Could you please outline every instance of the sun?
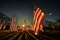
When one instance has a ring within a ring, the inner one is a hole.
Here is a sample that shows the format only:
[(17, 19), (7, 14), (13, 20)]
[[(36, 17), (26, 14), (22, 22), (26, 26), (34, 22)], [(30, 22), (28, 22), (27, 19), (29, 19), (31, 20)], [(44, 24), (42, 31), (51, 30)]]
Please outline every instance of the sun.
[(22, 27), (25, 27), (25, 24), (23, 24)]

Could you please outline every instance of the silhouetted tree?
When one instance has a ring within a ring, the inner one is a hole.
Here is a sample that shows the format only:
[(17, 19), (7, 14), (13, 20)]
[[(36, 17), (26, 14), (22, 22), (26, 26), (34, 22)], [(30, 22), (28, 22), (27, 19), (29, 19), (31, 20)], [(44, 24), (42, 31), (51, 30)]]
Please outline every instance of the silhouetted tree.
[(60, 19), (56, 19), (55, 26), (57, 31), (58, 30), (59, 32), (60, 28)]
[(47, 26), (43, 28), (46, 28), (50, 30), (52, 30), (56, 27), (54, 27), (54, 22), (52, 21), (47, 20), (46, 19), (45, 24), (44, 26)]
[(1, 22), (0, 23), (3, 23), (5, 16), (2, 12), (0, 12), (0, 16)]
[[(9, 23), (9, 21), (11, 21), (11, 18), (7, 17), (6, 15), (1, 12), (0, 12), (0, 23), (3, 23), (4, 22), (6, 24), (6, 23)], [(5, 21), (5, 22), (4, 21)]]

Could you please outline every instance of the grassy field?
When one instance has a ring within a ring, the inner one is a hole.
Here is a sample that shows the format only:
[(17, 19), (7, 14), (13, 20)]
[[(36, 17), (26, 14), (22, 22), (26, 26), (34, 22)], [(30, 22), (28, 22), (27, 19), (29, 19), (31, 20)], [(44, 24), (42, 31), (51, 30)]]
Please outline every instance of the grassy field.
[(54, 34), (53, 37), (50, 35), (53, 35), (46, 32), (40, 32), (39, 35), (35, 35), (33, 31), (30, 30), (26, 31), (20, 31), (16, 32), (18, 31), (5, 30), (0, 30), (0, 40), (56, 40), (57, 38), (56, 39)]

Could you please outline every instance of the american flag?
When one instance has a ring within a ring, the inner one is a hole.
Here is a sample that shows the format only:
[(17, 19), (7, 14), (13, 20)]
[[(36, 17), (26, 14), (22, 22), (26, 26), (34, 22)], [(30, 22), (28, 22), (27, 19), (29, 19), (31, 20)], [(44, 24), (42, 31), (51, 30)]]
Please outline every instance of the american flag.
[(38, 9), (34, 10), (34, 28), (36, 36), (39, 30), (41, 31), (43, 29), (42, 22), (44, 18), (45, 15), (43, 11), (42, 13), (42, 10), (40, 8), (36, 8)]

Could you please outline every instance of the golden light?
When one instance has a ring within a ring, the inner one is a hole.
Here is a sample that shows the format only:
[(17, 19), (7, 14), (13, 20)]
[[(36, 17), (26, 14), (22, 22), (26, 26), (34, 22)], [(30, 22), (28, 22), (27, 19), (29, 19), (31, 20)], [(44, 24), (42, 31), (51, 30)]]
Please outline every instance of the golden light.
[(37, 32), (35, 32), (35, 35), (37, 35)]
[(23, 24), (22, 27), (25, 27), (25, 24)]

